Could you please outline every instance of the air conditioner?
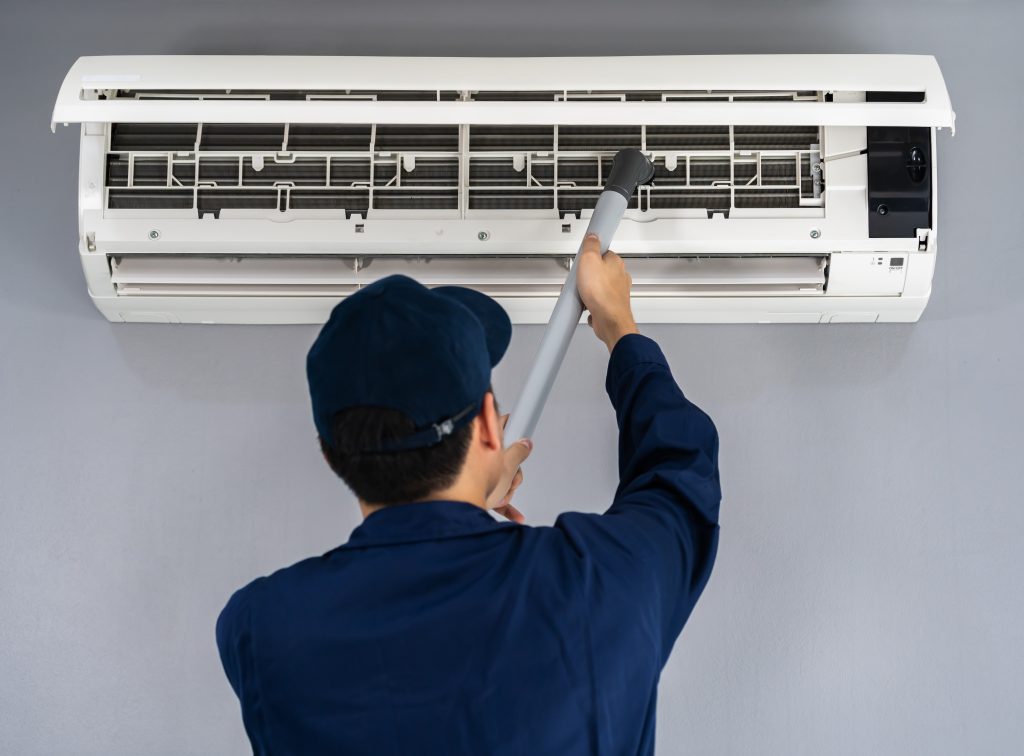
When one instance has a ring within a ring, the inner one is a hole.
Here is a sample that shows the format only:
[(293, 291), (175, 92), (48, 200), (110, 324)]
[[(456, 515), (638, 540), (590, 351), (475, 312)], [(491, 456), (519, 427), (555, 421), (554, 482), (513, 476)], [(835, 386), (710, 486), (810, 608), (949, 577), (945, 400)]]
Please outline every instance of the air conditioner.
[(645, 322), (913, 322), (929, 299), (936, 254), (936, 130), (955, 125), (948, 94), (934, 57), (898, 55), (751, 55), (509, 58), (146, 56), (79, 58), (67, 75), (54, 108), (53, 123), (81, 123), (79, 202), (80, 255), (91, 297), (101, 312), (113, 321), (244, 323), (322, 322), (336, 301), (379, 276), (402, 271), (428, 284), (463, 284), (496, 296), (516, 323), (545, 323), (616, 150), (640, 148), (656, 164), (656, 176), (634, 196), (613, 243), (633, 274), (636, 317)]

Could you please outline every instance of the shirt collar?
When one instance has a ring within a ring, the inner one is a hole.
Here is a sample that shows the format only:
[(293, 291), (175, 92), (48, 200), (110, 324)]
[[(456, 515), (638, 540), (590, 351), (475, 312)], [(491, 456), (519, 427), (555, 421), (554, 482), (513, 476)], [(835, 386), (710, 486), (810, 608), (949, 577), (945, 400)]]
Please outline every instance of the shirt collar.
[(514, 527), (517, 523), (496, 521), (486, 510), (465, 501), (433, 500), (413, 503), (386, 506), (368, 515), (362, 523), (353, 530), (347, 543), (338, 548), (362, 548), (390, 544), (408, 543), (472, 535), (507, 527)]

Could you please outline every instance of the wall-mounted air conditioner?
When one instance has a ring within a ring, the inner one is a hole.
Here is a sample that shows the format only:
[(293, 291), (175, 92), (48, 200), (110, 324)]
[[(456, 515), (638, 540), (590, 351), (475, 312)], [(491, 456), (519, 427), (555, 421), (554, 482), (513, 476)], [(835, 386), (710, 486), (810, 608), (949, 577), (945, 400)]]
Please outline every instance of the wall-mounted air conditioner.
[(382, 275), (403, 271), (426, 283), (470, 285), (498, 298), (516, 322), (545, 322), (616, 151), (638, 147), (656, 164), (655, 178), (634, 196), (613, 242), (633, 274), (636, 315), (645, 322), (864, 322), (917, 320), (929, 298), (936, 253), (936, 130), (953, 127), (954, 117), (940, 71), (933, 57), (881, 55), (760, 55), (567, 58), (445, 58), (164, 56), (80, 58), (68, 73), (54, 107), (54, 123), (82, 123), (79, 192), (80, 253), (91, 297), (104, 315), (114, 321), (254, 323), (321, 322), (338, 299)]

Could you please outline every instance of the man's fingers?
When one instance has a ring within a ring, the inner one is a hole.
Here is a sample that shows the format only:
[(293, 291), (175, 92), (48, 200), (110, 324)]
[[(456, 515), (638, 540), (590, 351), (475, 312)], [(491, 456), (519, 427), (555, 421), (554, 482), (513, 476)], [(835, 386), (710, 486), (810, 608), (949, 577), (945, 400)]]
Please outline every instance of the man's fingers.
[(528, 439), (521, 439), (513, 444), (506, 450), (504, 459), (506, 470), (517, 470), (522, 463), (527, 459), (532, 450), (532, 442)]
[(496, 510), (503, 506), (507, 503), (507, 498), (518, 484), (522, 482), (522, 474), (520, 468), (522, 462), (526, 460), (532, 451), (532, 442), (525, 438), (517, 441), (505, 449), (503, 459), (503, 474), (488, 497), (488, 506)]
[[(521, 438), (506, 450), (503, 461), (504, 467), (501, 478), (495, 488), (487, 498), (487, 506), (502, 514), (502, 509), (507, 506), (513, 493), (522, 483), (522, 471), (519, 467), (534, 448), (534, 444), (527, 438)], [(519, 522), (523, 520), (513, 517), (508, 517)]]
[(520, 524), (525, 523), (525, 516), (520, 511), (510, 504), (505, 504), (495, 508), (494, 511), (507, 519)]
[(595, 234), (590, 233), (585, 237), (580, 250), (580, 254), (595, 254), (600, 255), (601, 249), (601, 245), (599, 237)]

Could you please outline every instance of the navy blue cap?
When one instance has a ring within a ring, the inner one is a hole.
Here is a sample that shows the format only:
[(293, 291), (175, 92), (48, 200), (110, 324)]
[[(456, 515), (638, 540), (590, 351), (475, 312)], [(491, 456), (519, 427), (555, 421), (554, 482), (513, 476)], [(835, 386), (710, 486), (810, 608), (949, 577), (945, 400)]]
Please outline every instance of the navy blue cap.
[(413, 421), (417, 429), (412, 435), (371, 451), (391, 451), (432, 446), (477, 415), (491, 380), (491, 369), (504, 355), (511, 337), (511, 322), (502, 307), (487, 295), (464, 287), (448, 286), (429, 288), (404, 275), (390, 275), (364, 287), (335, 306), (307, 355), (307, 374), (315, 424), (321, 437), (332, 445), (331, 418), (341, 410), (359, 406), (373, 406), (401, 411)]

